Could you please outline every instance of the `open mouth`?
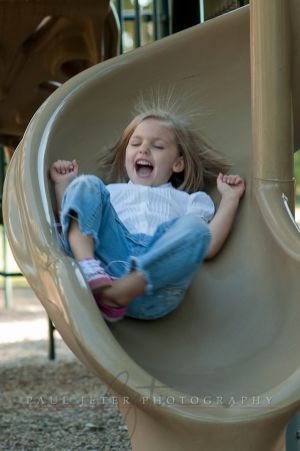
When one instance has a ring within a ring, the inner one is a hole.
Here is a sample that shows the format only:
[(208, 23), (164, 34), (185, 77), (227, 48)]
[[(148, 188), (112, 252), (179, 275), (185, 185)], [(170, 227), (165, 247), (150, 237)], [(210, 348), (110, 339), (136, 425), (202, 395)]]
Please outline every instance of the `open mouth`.
[(154, 166), (149, 161), (142, 159), (140, 159), (135, 162), (135, 169), (138, 176), (143, 177), (148, 177), (152, 172), (154, 168)]

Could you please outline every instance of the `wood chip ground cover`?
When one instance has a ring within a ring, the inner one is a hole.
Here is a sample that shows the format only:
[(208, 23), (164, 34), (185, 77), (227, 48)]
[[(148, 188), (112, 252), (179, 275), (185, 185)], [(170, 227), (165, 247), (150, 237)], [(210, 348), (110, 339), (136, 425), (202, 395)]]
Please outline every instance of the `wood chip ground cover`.
[(0, 449), (7, 450), (96, 450), (107, 451), (111, 450), (122, 451), (131, 449), (126, 424), (106, 391), (105, 398), (98, 394), (104, 394), (103, 385), (77, 361), (67, 363), (61, 362), (38, 366), (30, 365), (19, 367), (2, 368), (0, 372), (1, 390), (0, 400), (1, 406), (0, 437)]
[(39, 303), (28, 290), (15, 293), (13, 308), (7, 311), (3, 307), (3, 293), (0, 289), (0, 450), (11, 451), (17, 450), (32, 451), (54, 450), (59, 451), (87, 450), (102, 451), (130, 451), (131, 447), (127, 428), (115, 404), (115, 400), (108, 392), (104, 384), (80, 363), (68, 349), (56, 332), (56, 351), (57, 357), (55, 361), (48, 361), (48, 343), (47, 316)]

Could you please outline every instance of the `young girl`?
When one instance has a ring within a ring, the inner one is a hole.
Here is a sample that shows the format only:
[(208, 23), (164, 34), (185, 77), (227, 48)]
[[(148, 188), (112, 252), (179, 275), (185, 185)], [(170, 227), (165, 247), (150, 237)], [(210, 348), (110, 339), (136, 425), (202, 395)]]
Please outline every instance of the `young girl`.
[[(76, 160), (70, 161), (58, 160), (51, 166), (50, 175), (54, 183), (65, 250), (77, 260), (85, 278), (93, 293), (99, 309), (106, 320), (115, 321), (127, 316), (143, 319), (152, 319), (162, 317), (175, 309), (183, 298), (202, 260), (214, 257), (222, 247), (230, 231), (245, 185), (241, 177), (236, 175), (223, 175), (226, 166), (223, 160), (195, 133), (184, 119), (164, 112), (151, 111), (139, 115), (128, 125), (112, 152), (107, 155), (105, 163), (106, 172), (113, 183), (106, 186), (99, 178), (93, 175), (78, 175), (78, 166)], [(201, 189), (212, 180), (216, 180), (221, 199), (219, 207), (215, 215), (213, 200)]]

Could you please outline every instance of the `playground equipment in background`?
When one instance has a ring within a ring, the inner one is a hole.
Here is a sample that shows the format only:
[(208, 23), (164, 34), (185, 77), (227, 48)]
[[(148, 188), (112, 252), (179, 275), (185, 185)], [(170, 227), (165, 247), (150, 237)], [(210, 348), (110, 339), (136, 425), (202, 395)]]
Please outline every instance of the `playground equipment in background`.
[[(291, 140), (290, 79), (292, 83), (294, 123), (300, 123), (300, 94), (298, 84), (300, 69), (300, 5), (298, 0), (252, 0), (253, 122), (254, 131), (252, 151), (250, 78), (249, 7), (241, 9), (89, 69), (66, 83), (52, 95), (34, 117), (9, 168), (5, 189), (5, 221), (15, 258), (64, 339), (73, 352), (118, 395), (120, 408), (129, 427), (133, 450), (144, 451), (198, 450), (215, 451), (284, 451), (286, 424), (300, 407), (299, 304), (299, 269), (300, 255), (299, 232), (292, 217), (293, 203), (293, 148), (300, 148), (300, 130), (295, 127), (294, 141)], [(77, 159), (82, 172), (102, 175), (97, 166), (100, 151), (112, 145), (127, 122), (138, 92), (145, 91), (150, 86), (164, 92), (172, 84), (176, 93), (185, 93), (187, 98), (181, 100), (199, 107), (203, 113), (194, 118), (195, 123), (234, 164), (234, 169), (247, 179), (247, 191), (235, 224), (235, 230), (218, 258), (204, 265), (194, 281), (183, 303), (173, 314), (156, 321), (125, 320), (110, 326), (103, 321), (76, 263), (64, 254), (59, 246), (51, 200), (53, 194), (48, 175), (50, 164), (58, 158)], [(291, 72), (289, 57), (289, 29), (293, 40), (293, 67)], [(275, 51), (272, 32), (275, 28), (277, 35)], [(269, 102), (268, 117), (264, 113), (265, 101)], [(88, 159), (84, 149), (89, 149)]]
[[(21, 139), (30, 120), (37, 109), (62, 83), (81, 71), (118, 54), (119, 44), (119, 28), (117, 16), (113, 7), (108, 0), (67, 1), (59, 2), (51, 0), (32, 1), (2, 0), (0, 7), (0, 41), (1, 45), (0, 60), (0, 205), (0, 225), (2, 225), (2, 193), (6, 165), (10, 160), (11, 154)], [(23, 275), (8, 270), (5, 233), (4, 228), (1, 232), (4, 264), (0, 276), (4, 278), (4, 294), (6, 307), (10, 306), (11, 291), (10, 278)], [(49, 357), (54, 358), (53, 324), (49, 320)]]
[(28, 1), (8, 0), (2, 0), (0, 8), (0, 40), (1, 44), (0, 63), (0, 144), (15, 148), (23, 134), (31, 118), (37, 109), (53, 91), (68, 79), (85, 69), (118, 54), (119, 38), (118, 20), (114, 9), (108, 0), (87, 0), (83, 2), (79, 0), (65, 0), (61, 2), (50, 0), (34, 0)]

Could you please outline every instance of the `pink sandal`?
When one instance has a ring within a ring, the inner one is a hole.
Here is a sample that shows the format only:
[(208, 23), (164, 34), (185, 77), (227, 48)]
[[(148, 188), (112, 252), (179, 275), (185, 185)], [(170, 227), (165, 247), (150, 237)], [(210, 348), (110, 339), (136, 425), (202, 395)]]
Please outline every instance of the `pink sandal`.
[(127, 311), (127, 306), (123, 307), (114, 307), (103, 303), (101, 297), (101, 293), (103, 289), (108, 287), (112, 285), (113, 280), (105, 271), (97, 260), (88, 258), (80, 261), (79, 264), (82, 271), (88, 284), (91, 289), (97, 304), (101, 312), (104, 319), (110, 322), (115, 322), (123, 319)]

